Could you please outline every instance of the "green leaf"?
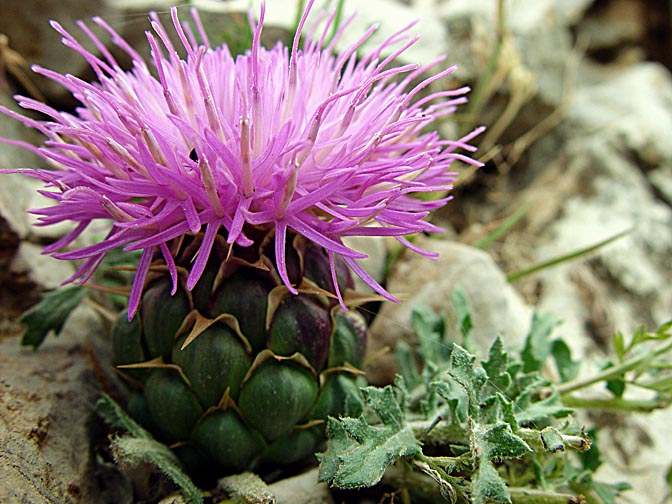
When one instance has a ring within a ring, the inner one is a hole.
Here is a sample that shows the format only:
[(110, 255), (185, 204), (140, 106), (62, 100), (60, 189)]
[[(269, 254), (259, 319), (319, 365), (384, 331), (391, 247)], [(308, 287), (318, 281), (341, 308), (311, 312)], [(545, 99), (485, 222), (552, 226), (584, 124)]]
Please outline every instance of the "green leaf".
[(512, 429), (516, 430), (518, 427), (518, 423), (515, 416), (514, 409), (514, 404), (512, 400), (507, 396), (498, 392), (497, 397), (500, 403), (501, 419), (510, 425)]
[(594, 494), (589, 502), (595, 502), (601, 504), (616, 504), (618, 498), (622, 492), (632, 488), (627, 482), (610, 483), (606, 483), (595, 481), (590, 473), (581, 473), (572, 486), (573, 490), (579, 494)]
[(521, 374), (516, 377), (515, 384), (517, 391), (516, 402), (519, 408), (524, 408), (536, 397), (534, 394), (543, 388), (550, 386), (551, 382), (540, 375), (540, 373), (535, 371), (535, 372), (525, 374)]
[(626, 382), (622, 379), (613, 379), (615, 380), (610, 380), (606, 382), (605, 388), (611, 392), (615, 397), (620, 398), (622, 397), (625, 391), (626, 387)]
[(513, 458), (518, 458), (532, 451), (528, 444), (511, 430), (511, 426), (504, 422), (493, 425), (478, 426), (475, 430), (475, 446), (484, 458), (490, 459)]
[(575, 379), (578, 375), (580, 368), (581, 362), (572, 360), (571, 350), (565, 341), (561, 339), (557, 339), (552, 342), (551, 348), (551, 352), (556, 365), (561, 382), (567, 382)]
[(612, 343), (619, 362), (622, 362), (627, 356), (631, 352), (638, 346), (648, 341), (664, 341), (672, 337), (672, 320), (660, 326), (655, 332), (648, 331), (645, 326), (640, 326), (635, 330), (629, 343), (626, 344), (624, 335), (620, 332), (615, 332), (612, 336)]
[(506, 485), (490, 461), (482, 461), (477, 471), (474, 475), (472, 483), (472, 500), (473, 504), (477, 504), (510, 503), (511, 501)]
[(672, 337), (672, 320), (669, 320), (661, 325), (656, 331), (656, 333), (661, 339), (665, 339), (671, 337)]
[(612, 336), (612, 343), (614, 347), (614, 350), (619, 361), (623, 360), (624, 357), (627, 351), (625, 340), (623, 333), (619, 331), (615, 331)]
[(95, 405), (96, 412), (111, 426), (116, 428), (120, 428), (125, 430), (134, 437), (141, 438), (151, 439), (152, 435), (131, 418), (122, 407), (107, 394), (102, 393), (100, 398)]
[(388, 386), (382, 389), (374, 387), (368, 387), (362, 388), (362, 394), (366, 403), (376, 414), (382, 421), (385, 426), (392, 427), (396, 430), (402, 429), (404, 424), (404, 415), (399, 402), (393, 388)]
[(51, 330), (58, 335), (62, 329), (69, 315), (79, 304), (85, 296), (85, 290), (78, 286), (71, 286), (44, 293), (40, 302), (21, 315), (19, 321), (27, 325), (27, 329), (23, 335), (21, 343), (25, 346), (32, 346), (37, 350)]
[(659, 327), (654, 333), (647, 330), (646, 326), (641, 326), (634, 332), (633, 341), (630, 346), (633, 347), (641, 343), (649, 341), (664, 341), (672, 337), (672, 332), (669, 331), (672, 327), (672, 321), (669, 321)]
[(506, 485), (492, 463), (493, 459), (518, 458), (532, 451), (525, 441), (513, 433), (508, 423), (499, 423), (494, 425), (476, 425), (473, 438), (472, 452), (480, 454), (479, 465), (472, 482), (472, 498), (474, 503), (506, 503), (511, 502)]
[(563, 438), (561, 434), (558, 430), (554, 428), (549, 426), (540, 431), (540, 435), (544, 448), (547, 452), (552, 453), (560, 452), (565, 450), (565, 444)]
[(557, 393), (554, 393), (543, 400), (526, 404), (524, 400), (519, 400), (518, 407), (518, 411), (515, 416), (519, 424), (529, 424), (533, 422), (551, 417), (561, 418), (571, 414), (573, 410), (563, 405)]
[(594, 472), (602, 465), (602, 459), (601, 452), (596, 441), (597, 441), (597, 433), (596, 429), (589, 429), (585, 434), (592, 442), (590, 450), (578, 453), (579, 460), (580, 460), (584, 470)]
[(174, 453), (165, 445), (153, 439), (150, 433), (140, 426), (107, 394), (103, 394), (96, 405), (96, 411), (107, 423), (114, 427), (125, 429), (129, 434), (115, 437), (112, 442), (112, 452), (117, 463), (133, 467), (140, 467), (146, 464), (150, 464), (156, 467), (182, 489), (185, 496), (192, 504), (203, 504), (203, 496), (201, 492), (184, 472), (179, 461)]
[(348, 436), (343, 423), (339, 420), (329, 416), (327, 420), (326, 432), (328, 439), (327, 451), (316, 455), (319, 461), (319, 481), (328, 482), (334, 480), (341, 466), (341, 460), (339, 455), (345, 454), (348, 449), (352, 447), (352, 441)]
[(625, 491), (631, 489), (631, 485), (626, 482), (611, 483), (607, 483), (596, 481), (591, 478), (591, 479), (588, 485), (599, 497), (604, 504), (614, 504), (617, 502), (617, 498)]
[(327, 427), (328, 444), (326, 452), (317, 455), (320, 461), (319, 479), (340, 488), (356, 488), (373, 486), (380, 481), (387, 467), (400, 458), (413, 456), (421, 453), (420, 444), (416, 439), (410, 426), (406, 425), (403, 412), (394, 390), (390, 385), (382, 389), (370, 387), (362, 388), (362, 394), (367, 405), (383, 423), (370, 426), (363, 418), (342, 418), (338, 420), (329, 417)]
[(663, 377), (653, 379), (644, 383), (640, 382), (638, 385), (657, 392), (665, 394), (669, 394), (672, 393), (672, 375), (662, 376)]
[(130, 436), (118, 436), (112, 442), (112, 450), (116, 463), (132, 467), (141, 467), (149, 463), (156, 467), (173, 481), (177, 486), (181, 488), (189, 502), (193, 504), (203, 504), (203, 496), (201, 492), (184, 472), (175, 454), (165, 445), (153, 439), (137, 438)]
[(482, 362), (482, 366), (488, 375), (489, 383), (497, 392), (506, 392), (511, 384), (511, 376), (508, 372), (508, 368), (509, 364), (508, 355), (504, 350), (504, 346), (502, 338), (498, 336), (490, 347), (488, 361)]
[(439, 365), (445, 362), (449, 359), (450, 353), (449, 345), (444, 341), (445, 325), (445, 318), (436, 314), (429, 308), (425, 306), (419, 306), (413, 309), (411, 317), (413, 329), (417, 336), (419, 345), (418, 351), (423, 361), (426, 365), (431, 364)]
[(463, 338), (463, 345), (471, 351), (473, 351), (472, 346), (470, 342), (471, 338), (471, 330), (473, 329), (473, 325), (468, 298), (464, 290), (457, 286), (454, 290), (451, 300), (452, 305), (455, 312), (458, 328)]
[(531, 327), (526, 340), (524, 348), (521, 354), (524, 366), (523, 371), (527, 373), (535, 371), (540, 371), (551, 352), (552, 344), (550, 340), (550, 336), (555, 327), (560, 323), (560, 319), (550, 314), (540, 314), (535, 312), (533, 316)]
[[(618, 377), (613, 379), (605, 381), (605, 388), (611, 392), (615, 396), (613, 397), (621, 398), (624, 394), (626, 387), (626, 382), (622, 377)], [(602, 366), (601, 370), (604, 371), (614, 367), (614, 363), (612, 361), (608, 361)]]
[(411, 348), (405, 341), (399, 341), (397, 344), (395, 354), (395, 361), (397, 365), (397, 372), (405, 381), (405, 382), (409, 387), (414, 388), (422, 383), (422, 379), (417, 370), (414, 356)]
[[(604, 484), (592, 480), (592, 473), (601, 463), (599, 451), (578, 427), (568, 420), (557, 426), (555, 419), (569, 415), (573, 411), (563, 403), (571, 404), (569, 392), (594, 383), (621, 380), (629, 373), (628, 381), (660, 392), (659, 398), (672, 387), (669, 364), (659, 358), (672, 347), (672, 342), (647, 351), (641, 344), (670, 338), (669, 328), (655, 332), (642, 329), (634, 334), (631, 342), (615, 337), (617, 352), (626, 357), (611, 370), (603, 371), (593, 379), (577, 381), (580, 362), (573, 360), (569, 346), (562, 339), (551, 339), (559, 320), (551, 315), (535, 314), (521, 355), (505, 352), (502, 338), (497, 338), (490, 347), (487, 359), (476, 365), (476, 358), (468, 348), (444, 342), (443, 320), (424, 307), (415, 311), (413, 320), (420, 342), (421, 367), (417, 367), (412, 348), (402, 346), (398, 359), (409, 398), (406, 404), (402, 385), (394, 408), (388, 409), (389, 398), (381, 390), (367, 400), (369, 407), (382, 421), (382, 426), (366, 424), (364, 418), (330, 419), (328, 451), (321, 455), (321, 479), (348, 488), (372, 485), (379, 481), (389, 464), (403, 455), (416, 453), (413, 468), (420, 468), (419, 461), (427, 462), (440, 478), (457, 490), (458, 498), (477, 503), (509, 503), (529, 494), (536, 503), (548, 498), (568, 503), (574, 496), (583, 495), (597, 504), (612, 503), (626, 486)], [(389, 469), (385, 475), (385, 483), (414, 491), (412, 472), (400, 466)], [(459, 321), (466, 322), (468, 314), (466, 296), (455, 295)], [(555, 385), (541, 374), (551, 358), (560, 378)], [(425, 454), (417, 455), (420, 449), (411, 437), (402, 436), (407, 424), (428, 448)], [(575, 451), (582, 467), (566, 456), (552, 456), (556, 451)], [(470, 329), (470, 322), (462, 325), (464, 336)], [(564, 488), (560, 493), (539, 489)], [(435, 501), (440, 498), (438, 489), (432, 494)]]
[(448, 373), (463, 389), (466, 393), (469, 399), (469, 413), (472, 418), (477, 419), (479, 414), (479, 407), (481, 396), (481, 392), (488, 379), (486, 372), (481, 368), (474, 369), (473, 365), (476, 358), (459, 345), (455, 345), (452, 353), (451, 368)]

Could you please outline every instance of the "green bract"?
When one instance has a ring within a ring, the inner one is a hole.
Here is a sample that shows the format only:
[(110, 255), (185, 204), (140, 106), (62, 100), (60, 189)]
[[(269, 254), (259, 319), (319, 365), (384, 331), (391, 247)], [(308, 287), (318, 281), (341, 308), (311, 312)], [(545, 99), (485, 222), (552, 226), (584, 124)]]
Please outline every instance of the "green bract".
[[(256, 257), (218, 240), (218, 254), (210, 260), (200, 284), (190, 293), (182, 287), (171, 293), (171, 279), (161, 257), (156, 259), (151, 268), (138, 314), (129, 322), (126, 311), (119, 316), (113, 330), (113, 361), (133, 391), (127, 407), (132, 416), (162, 441), (170, 445), (186, 466), (202, 477), (204, 470), (213, 475), (297, 462), (315, 453), (324, 443), (325, 418), (344, 414), (357, 415), (363, 410), (359, 392), (360, 368), (365, 348), (366, 323), (355, 307), (344, 311), (330, 292), (329, 260), (325, 251), (296, 235), (287, 247), (288, 269), (300, 293), (292, 295), (277, 275), (274, 255), (266, 253), (267, 236), (259, 236)], [(200, 236), (179, 243), (176, 265), (180, 279)], [(346, 301), (354, 298), (348, 269), (338, 266), (338, 280)]]

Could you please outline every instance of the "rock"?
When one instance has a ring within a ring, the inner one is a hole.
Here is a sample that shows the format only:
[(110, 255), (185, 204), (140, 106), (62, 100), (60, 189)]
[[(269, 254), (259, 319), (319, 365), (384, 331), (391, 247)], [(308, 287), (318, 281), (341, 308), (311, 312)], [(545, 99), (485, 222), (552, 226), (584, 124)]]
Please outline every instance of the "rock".
[[(538, 233), (537, 261), (545, 260), (598, 242), (621, 231), (632, 230), (629, 235), (593, 256), (592, 280), (583, 275), (584, 282), (602, 284), (602, 310), (610, 321), (604, 329), (603, 338), (608, 338), (613, 328), (629, 332), (641, 324), (656, 326), (668, 319), (672, 310), (672, 291), (668, 288), (672, 280), (669, 258), (672, 254), (672, 207), (660, 198), (650, 176), (649, 167), (666, 166), (672, 161), (672, 79), (658, 64), (640, 64), (609, 80), (580, 89), (570, 110), (568, 121), (556, 134), (563, 137), (564, 156), (557, 177), (565, 179), (550, 191), (537, 186), (529, 192), (542, 191), (545, 207), (556, 209), (544, 218), (529, 223), (529, 232)], [(581, 287), (577, 265), (571, 264), (539, 274), (542, 291), (540, 305), (571, 322), (571, 332), (580, 341), (590, 341), (591, 334), (584, 322), (590, 318)], [(670, 183), (669, 169), (654, 171), (659, 186)], [(577, 299), (584, 309), (572, 309), (566, 302), (569, 296)], [(580, 289), (561, 299), (554, 293), (571, 291), (571, 284)], [(597, 131), (600, 135), (586, 135), (586, 131)], [(558, 157), (555, 150), (547, 158)]]
[[(381, 284), (384, 280), (389, 240), (384, 237), (357, 236), (353, 237), (347, 237), (343, 240), (345, 245), (354, 249), (367, 255), (368, 257), (359, 261), (359, 262), (372, 277)], [(373, 292), (371, 288), (367, 285), (357, 276), (353, 274), (356, 290), (363, 292)]]
[[(672, 182), (669, 166), (672, 161), (672, 78), (662, 66), (644, 62), (619, 71), (591, 73), (590, 79), (601, 78), (589, 84), (584, 80), (568, 110), (566, 122), (530, 151), (531, 164), (539, 169), (536, 179), (513, 206), (520, 206), (524, 200), (530, 204), (524, 238), (535, 237), (532, 263), (551, 259), (596, 243), (620, 232), (630, 230), (628, 235), (585, 258), (542, 271), (537, 276), (538, 309), (554, 313), (565, 321), (560, 331), (577, 357), (583, 361), (582, 373), (593, 373), (611, 350), (611, 335), (615, 329), (629, 335), (641, 324), (653, 329), (669, 319), (672, 312), (672, 225), (672, 208), (665, 192)], [(605, 424), (604, 440), (600, 445), (606, 465), (597, 476), (632, 483), (637, 502), (661, 502), (666, 491), (663, 475), (670, 463), (668, 445), (670, 434), (660, 419), (670, 410), (649, 415), (630, 415), (609, 419), (599, 415), (587, 423)]]
[(580, 35), (585, 37), (588, 42), (588, 50), (592, 51), (599, 50), (615, 50), (626, 44), (641, 43), (646, 34), (647, 22), (647, 5), (639, 0), (616, 0), (604, 3), (601, 7), (593, 8), (587, 17), (579, 23), (577, 30)]
[[(73, 271), (69, 265), (60, 265), (53, 268), (53, 260), (47, 261), (39, 253), (35, 245), (25, 244), (20, 246), (21, 240), (31, 239), (37, 237), (53, 237), (64, 230), (64, 226), (56, 226), (51, 229), (32, 227), (36, 217), (27, 213), (29, 209), (44, 206), (48, 200), (36, 192), (43, 187), (42, 183), (19, 174), (2, 174), (0, 186), (0, 307), (4, 316), (14, 317), (37, 301), (40, 289), (47, 287), (53, 287), (58, 276), (58, 283), (68, 277), (63, 275), (64, 268), (68, 268), (68, 276)], [(23, 168), (43, 166), (41, 160), (31, 152), (17, 147), (0, 143), (0, 169)], [(32, 137), (20, 122), (1, 116), (0, 121), (0, 137), (24, 141), (30, 141)], [(6, 92), (0, 90), (0, 104), (14, 110), (18, 108)], [(33, 274), (32, 266), (42, 265), (37, 276)], [(22, 250), (22, 257), (17, 258), (17, 250)], [(41, 285), (40, 280), (45, 280), (47, 284)]]
[[(433, 239), (419, 239), (413, 242), (421, 248), (440, 253), (436, 262), (418, 254), (406, 253), (395, 265), (387, 283), (388, 290), (402, 300), (399, 304), (385, 303), (371, 326), (368, 352), (372, 355), (387, 346), (393, 348), (398, 340), (413, 341), (413, 332), (410, 326), (412, 309), (419, 305), (425, 305), (448, 318), (448, 327), (456, 327), (455, 317), (451, 307), (451, 298), (457, 286), (464, 290), (469, 300), (472, 315), (474, 344), (484, 355), (497, 335), (501, 335), (509, 348), (521, 347), (528, 330), (531, 318), (531, 311), (508, 283), (504, 275), (488, 254), (480, 250), (458, 243)], [(388, 383), (393, 380), (395, 371), (393, 354), (389, 353), (374, 361), (367, 371), (367, 376), (372, 383)]]
[(218, 480), (217, 489), (225, 494), (234, 502), (247, 502), (259, 504), (334, 504), (327, 484), (318, 482), (318, 469), (314, 468), (297, 475), (277, 481), (271, 484), (267, 484), (256, 474), (249, 472), (227, 476)]
[[(563, 87), (566, 76), (567, 63), (571, 58), (573, 42), (570, 27), (576, 23), (591, 4), (591, 0), (569, 0), (560, 2), (553, 0), (530, 1), (526, 0), (514, 0), (504, 3), (505, 42), (501, 49), (503, 54), (498, 63), (498, 72), (506, 71), (498, 77), (503, 80), (498, 87), (500, 92), (510, 91), (516, 86), (517, 74), (528, 73), (532, 75), (535, 88), (535, 97), (545, 103), (557, 106), (563, 98)], [(487, 73), (488, 62), (495, 48), (498, 22), (497, 2), (487, 0), (451, 0), (441, 2), (437, 8), (438, 14), (447, 27), (447, 53), (453, 62), (459, 66), (458, 79), (478, 84), (478, 79)], [(548, 114), (542, 109), (533, 112)], [(489, 85), (498, 85), (490, 81)]]
[(99, 502), (124, 502), (116, 491), (108, 500), (102, 500), (97, 478), (98, 468), (92, 444), (95, 428), (93, 405), (99, 394), (97, 369), (86, 343), (87, 335), (97, 335), (102, 331), (98, 317), (84, 306), (72, 314), (60, 338), (50, 337), (36, 352), (20, 346), (17, 337), (0, 339), (0, 458), (3, 469), (0, 473), (0, 502), (13, 503), (22, 502), (60, 504)]
[(663, 165), (649, 172), (648, 177), (652, 185), (654, 190), (660, 198), (664, 200), (668, 205), (672, 206), (672, 165), (666, 164), (668, 165)]
[[(89, 19), (96, 15), (104, 17), (111, 12), (102, 0), (82, 2), (75, 0), (3, 0), (3, 14), (0, 18), (0, 32), (8, 36), (10, 48), (24, 58), (26, 64), (22, 71), (48, 98), (65, 105), (73, 105), (74, 101), (60, 85), (29, 71), (30, 65), (37, 64), (59, 72), (80, 75), (86, 74), (88, 66), (84, 58), (74, 55), (73, 51), (60, 43), (61, 36), (49, 24), (49, 20), (57, 20), (69, 31), (77, 35), (78, 39), (83, 40), (82, 33), (73, 22), (77, 19)], [(85, 44), (86, 48), (93, 48), (92, 44)]]
[(276, 498), (267, 485), (257, 474), (250, 472), (243, 472), (245, 473), (235, 474), (221, 478), (218, 482), (217, 487), (226, 493), (232, 501), (252, 502), (262, 504), (276, 504)]
[[(640, 63), (613, 74), (604, 74), (603, 79), (595, 83), (581, 86), (576, 92), (568, 114), (568, 120), (561, 133), (569, 139), (581, 139), (610, 144), (613, 149), (627, 149), (635, 153), (642, 162), (641, 168), (648, 168), (672, 161), (672, 77), (666, 68), (656, 63)], [(599, 134), (586, 138), (585, 131), (590, 128)]]
[[(523, 0), (512, 0), (505, 5), (505, 12), (507, 24), (511, 30), (518, 34), (524, 34), (545, 28), (546, 24), (555, 22), (565, 25), (569, 25), (578, 21), (591, 3), (591, 0), (564, 0), (560, 3), (556, 0), (539, 0), (535, 1)], [(439, 10), (440, 15), (445, 18), (468, 17), (478, 17), (492, 23), (497, 17), (497, 3), (486, 0), (448, 0), (441, 2)]]
[[(401, 59), (408, 62), (428, 64), (445, 54), (447, 43), (445, 31), (440, 20), (436, 16), (436, 7), (430, 2), (423, 1), (415, 2), (394, 2), (387, 0), (370, 0), (366, 2), (347, 0), (343, 3), (344, 20), (353, 13), (357, 14), (339, 42), (338, 47), (345, 48), (357, 42), (363, 33), (375, 24), (381, 26), (366, 43), (367, 48), (375, 47), (392, 35), (416, 20), (420, 22), (411, 29), (410, 33), (420, 35), (420, 40), (406, 51)], [(296, 10), (298, 3), (294, 0), (276, 0), (266, 3), (265, 21), (270, 25), (276, 25), (292, 31), (295, 27), (297, 16)], [(199, 0), (193, 3), (203, 12), (223, 13), (246, 12), (251, 6), (253, 14), (257, 15), (261, 1), (237, 0), (222, 2), (207, 0)], [(313, 10), (313, 14), (319, 11), (319, 2)], [(448, 61), (448, 66), (454, 63)]]
[(672, 437), (672, 425), (669, 408), (644, 415), (624, 415), (604, 414), (592, 421), (600, 426), (598, 433), (598, 443), (605, 463), (596, 471), (595, 479), (602, 481), (617, 482), (626, 481), (632, 485), (632, 490), (625, 492), (617, 502), (630, 504), (649, 503), (668, 503), (670, 498), (669, 487), (666, 483), (665, 476), (672, 464), (668, 442)]
[(42, 254), (42, 247), (28, 242), (21, 242), (17, 250), (10, 267), (11, 273), (15, 275), (24, 275), (34, 284), (48, 290), (56, 289), (75, 272), (72, 262), (61, 261)]
[[(8, 175), (3, 173), (0, 188), (0, 221), (4, 221), (3, 225), (9, 227), (8, 231), (23, 239), (30, 233), (31, 220), (26, 212), (28, 202), (33, 201), (33, 196), (35, 192), (35, 185), (31, 185), (26, 178), (18, 174)], [(21, 148), (0, 143), (0, 169), (36, 167), (41, 165), (39, 158), (30, 152)], [(28, 135), (28, 130), (19, 122), (2, 116), (0, 123), (0, 138), (7, 138), (15, 140), (29, 141), (33, 137)], [(13, 110), (20, 110), (7, 91), (0, 89), (0, 104)]]
[(318, 469), (313, 469), (296, 476), (284, 479), (269, 485), (270, 489), (275, 496), (277, 504), (334, 504), (328, 486), (324, 483), (318, 483)]
[[(26, 212), (26, 203), (33, 200), (34, 189), (30, 187), (30, 183), (26, 183), (26, 177), (18, 174), (4, 174), (2, 177), (3, 182), (0, 186), (0, 218), (4, 221), (4, 225), (8, 228), (8, 232), (15, 234), (19, 238), (23, 238), (27, 237), (31, 230), (30, 217)], [(0, 149), (0, 161), (2, 168), (8, 168), (22, 165), (17, 163), (5, 153), (9, 150), (3, 146)], [(1, 122), (8, 122), (4, 117)]]

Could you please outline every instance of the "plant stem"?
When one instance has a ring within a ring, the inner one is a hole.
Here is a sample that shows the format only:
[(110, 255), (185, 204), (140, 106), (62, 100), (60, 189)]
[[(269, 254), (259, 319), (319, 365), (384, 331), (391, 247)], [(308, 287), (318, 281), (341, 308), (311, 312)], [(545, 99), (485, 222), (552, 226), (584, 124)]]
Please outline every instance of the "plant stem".
[(597, 250), (613, 242), (630, 233), (632, 230), (626, 230), (602, 241), (596, 244), (543, 262), (534, 265), (528, 268), (507, 275), (507, 281), (511, 283), (521, 278), (556, 265), (575, 259)]
[[(515, 433), (536, 451), (541, 452), (545, 452), (546, 450), (542, 438), (543, 431), (527, 428), (521, 428)], [(586, 451), (590, 448), (591, 442), (587, 437), (571, 435), (556, 432), (561, 438), (566, 448), (572, 449), (576, 451)]]
[[(441, 494), (440, 486), (427, 475), (417, 470), (409, 473), (393, 466), (386, 471), (382, 481), (396, 488), (407, 488), (414, 496), (433, 502), (445, 502), (445, 496)], [(508, 489), (513, 504), (579, 504), (582, 500), (575, 495), (546, 490), (512, 487)], [(453, 497), (453, 502), (461, 504), (470, 502), (468, 487), (465, 482), (459, 483), (455, 479), (451, 482), (456, 492)]]
[(298, 31), (298, 27), (303, 13), (305, 10), (305, 0), (297, 0), (297, 8), (295, 20), (294, 24), (294, 28), (293, 32), (295, 33)]
[(662, 398), (644, 399), (639, 400), (635, 399), (625, 399), (617, 397), (609, 398), (580, 398), (569, 395), (563, 395), (562, 401), (567, 407), (607, 411), (628, 412), (649, 413), (657, 409), (667, 408), (671, 402)]
[(577, 504), (581, 502), (580, 498), (571, 494), (558, 493), (550, 491), (522, 488), (509, 488), (509, 493), (513, 504)]
[(588, 387), (596, 383), (603, 382), (618, 378), (627, 372), (636, 369), (655, 358), (672, 350), (672, 341), (669, 341), (649, 352), (641, 354), (626, 360), (615, 366), (608, 368), (597, 374), (587, 379), (577, 380), (557, 385), (557, 390), (562, 396), (563, 401), (568, 393)]
[(498, 20), (496, 30), (496, 37), (495, 44), (489, 58), (487, 65), (479, 79), (475, 88), (471, 94), (466, 113), (466, 123), (462, 126), (461, 134), (465, 134), (472, 129), (477, 117), (490, 96), (489, 89), (492, 79), (498, 66), (506, 30), (506, 14), (504, 8), (504, 0), (497, 0), (497, 14)]
[(409, 423), (416, 438), (421, 439), (426, 443), (432, 445), (469, 444), (462, 429), (459, 425), (454, 425), (448, 422), (440, 422), (435, 425), (429, 421), (411, 421)]
[[(433, 502), (445, 502), (444, 497), (441, 492), (441, 486), (432, 478), (420, 470), (405, 471), (397, 465), (389, 468), (385, 473), (382, 480), (384, 484), (387, 484), (395, 488), (404, 488), (408, 490), (416, 497)], [(455, 491), (453, 502), (461, 504), (468, 504), (470, 501), (468, 497), (469, 491), (469, 483), (465, 481), (460, 481), (456, 478), (451, 478), (450, 483)]]
[(341, 26), (343, 14), (344, 0), (338, 0), (336, 8), (335, 15), (332, 28), (328, 40), (325, 42), (327, 46), (330, 44)]
[(525, 204), (518, 209), (511, 215), (504, 220), (498, 227), (484, 237), (472, 244), (475, 247), (484, 250), (488, 248), (491, 244), (501, 237), (507, 234), (525, 215), (529, 208), (529, 204)]

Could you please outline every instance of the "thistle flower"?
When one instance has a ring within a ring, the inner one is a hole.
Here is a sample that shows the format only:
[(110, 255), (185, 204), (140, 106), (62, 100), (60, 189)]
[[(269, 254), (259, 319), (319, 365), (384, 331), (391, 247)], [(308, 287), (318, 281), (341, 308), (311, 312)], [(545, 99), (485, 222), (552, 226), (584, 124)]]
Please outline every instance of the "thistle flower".
[[(274, 253), (278, 275), (291, 294), (298, 292), (288, 273), (286, 253), (287, 232), (300, 235), (327, 251), (334, 293), (344, 307), (337, 277), (337, 258), (380, 295), (394, 299), (357, 261), (366, 255), (343, 244), (347, 236), (391, 236), (422, 254), (403, 237), (410, 234), (440, 230), (425, 219), (430, 211), (444, 205), (448, 197), (431, 201), (413, 197), (419, 193), (449, 190), (456, 174), (450, 171), (453, 160), (479, 164), (456, 150), (474, 150), (467, 144), (480, 129), (457, 141), (445, 140), (428, 127), (466, 101), (464, 88), (423, 93), (429, 85), (454, 72), (453, 66), (415, 84), (417, 79), (441, 63), (395, 65), (396, 59), (418, 39), (407, 34), (412, 25), (393, 35), (368, 53), (360, 49), (377, 28), (372, 26), (356, 43), (338, 52), (335, 46), (350, 22), (346, 21), (326, 43), (335, 16), (321, 16), (322, 31), (315, 22), (301, 48), (299, 41), (314, 1), (310, 1), (301, 19), (291, 48), (278, 44), (268, 50), (260, 44), (265, 8), (253, 29), (252, 48), (243, 55), (231, 55), (226, 45), (212, 47), (195, 10), (191, 10), (195, 31), (171, 9), (172, 24), (182, 46), (176, 48), (156, 14), (150, 14), (153, 33), (146, 32), (152, 59), (147, 62), (102, 19), (93, 19), (132, 60), (132, 68), (126, 72), (84, 22), (77, 23), (101, 54), (92, 53), (56, 22), (51, 22), (65, 45), (82, 55), (96, 74), (97, 82), (90, 83), (37, 66), (34, 70), (67, 88), (81, 105), (71, 115), (28, 97), (16, 97), (20, 106), (48, 116), (38, 121), (2, 107), (0, 111), (43, 133), (48, 138), (40, 148), (10, 138), (1, 141), (35, 151), (52, 169), (13, 169), (47, 184), (42, 194), (57, 204), (36, 210), (40, 226), (71, 220), (75, 228), (43, 251), (59, 259), (84, 261), (69, 281), (86, 282), (109, 251), (118, 248), (142, 251), (129, 298), (129, 319), (136, 313), (152, 259), (162, 255), (171, 277), (173, 294), (178, 288), (178, 274), (171, 241), (190, 234), (204, 233), (191, 265), (185, 287), (191, 291), (201, 279), (217, 235), (241, 247), (252, 246), (251, 228), (274, 229)], [(94, 221), (112, 221), (111, 230), (101, 242), (70, 251), (67, 247)]]
[[(393, 299), (357, 262), (365, 255), (343, 244), (347, 236), (392, 236), (408, 247), (430, 256), (403, 238), (409, 234), (439, 230), (425, 218), (448, 199), (417, 199), (417, 193), (449, 190), (456, 174), (450, 171), (453, 160), (478, 164), (456, 150), (473, 150), (467, 143), (479, 130), (457, 141), (442, 140), (429, 126), (464, 102), (466, 89), (422, 91), (455, 69), (451, 67), (415, 84), (422, 74), (440, 64), (395, 66), (394, 61), (417, 40), (401, 30), (367, 54), (359, 50), (376, 29), (371, 27), (355, 44), (338, 53), (334, 47), (348, 26), (347, 21), (327, 43), (335, 15), (322, 15), (307, 31), (306, 43), (299, 49), (299, 41), (313, 1), (302, 15), (291, 49), (279, 44), (268, 50), (259, 45), (265, 9), (253, 29), (252, 48), (235, 58), (225, 46), (211, 47), (196, 11), (192, 10), (195, 32), (171, 10), (173, 26), (182, 46), (175, 47), (155, 13), (151, 15), (152, 33), (147, 33), (151, 54), (150, 65), (103, 20), (94, 19), (133, 60), (132, 70), (124, 71), (103, 44), (83, 22), (78, 24), (102, 55), (93, 54), (55, 22), (65, 44), (84, 56), (98, 77), (94, 84), (41, 68), (35, 70), (66, 87), (81, 104), (71, 115), (34, 100), (19, 96), (19, 105), (47, 116), (42, 122), (3, 108), (2, 112), (42, 132), (48, 138), (40, 148), (9, 139), (1, 140), (33, 150), (51, 166), (50, 170), (4, 170), (23, 173), (47, 183), (42, 193), (57, 204), (36, 210), (41, 226), (68, 220), (76, 224), (72, 231), (44, 250), (58, 258), (83, 262), (70, 280), (85, 283), (111, 249), (142, 250), (131, 290), (128, 309), (118, 317), (111, 332), (112, 362), (131, 385), (126, 407), (131, 415), (162, 441), (170, 444), (189, 471), (200, 478), (219, 477), (222, 473), (286, 465), (309, 457), (324, 444), (326, 418), (345, 414), (360, 416), (363, 406), (359, 393), (366, 340), (366, 320), (357, 310), (357, 295), (350, 298), (342, 292), (352, 287), (352, 271), (382, 296)], [(70, 244), (96, 221), (111, 221), (110, 231), (102, 241), (70, 251)]]

